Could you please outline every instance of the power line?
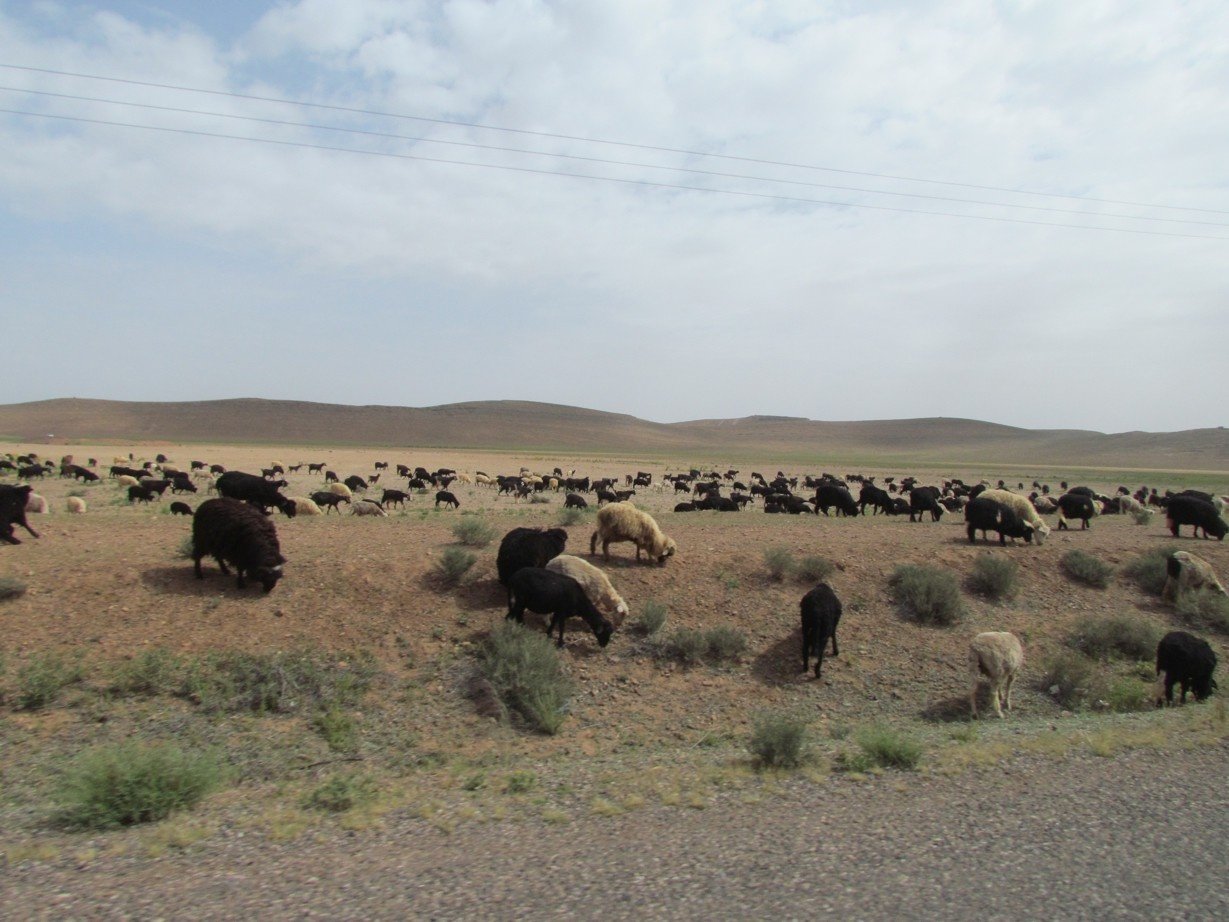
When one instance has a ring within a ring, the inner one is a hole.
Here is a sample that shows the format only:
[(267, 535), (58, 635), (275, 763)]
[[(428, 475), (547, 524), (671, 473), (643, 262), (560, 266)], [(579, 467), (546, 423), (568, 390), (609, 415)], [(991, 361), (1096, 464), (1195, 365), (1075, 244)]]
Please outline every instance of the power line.
[[(1089, 217), (1089, 212), (1055, 207), (991, 201), (812, 182), (612, 159), (555, 152), (407, 135), (356, 128), (144, 103), (46, 91), (0, 85), (0, 90), (68, 100), (123, 106), (170, 113), (206, 116), (271, 125), (359, 135), (376, 138), (554, 158), (590, 163), (683, 173), (721, 179), (733, 179), (775, 184), (974, 205)], [(1173, 224), (1190, 224), (1214, 227), (1229, 227), (1223, 222), (1112, 213), (1099, 213), (1094, 217)]]
[(888, 180), (923, 183), (1023, 195), (1074, 200), (1100, 204), (1229, 215), (1229, 211), (1098, 198), (1060, 193), (1050, 193), (944, 180), (937, 180), (733, 155), (526, 129), (513, 128), (432, 117), (241, 93), (20, 65), (0, 63), (1, 68), (184, 92), (188, 92), (388, 118), (418, 121), (443, 125), (651, 151), (805, 170), (830, 172)]
[(440, 164), (491, 169), (537, 175), (570, 178), (642, 187), (715, 194), (780, 202), (846, 208), (857, 208), (899, 213), (960, 218), (1047, 227), (1103, 231), (1141, 235), (1224, 241), (1229, 237), (1091, 225), (1071, 224), (972, 214), (965, 214), (859, 203), (814, 199), (751, 191), (709, 188), (646, 180), (593, 175), (509, 165), (477, 163), (393, 152), (358, 149), (287, 140), (244, 136), (165, 126), (144, 125), (100, 119), (0, 108), (0, 113), (29, 117), (135, 129), (175, 134), (380, 157)]

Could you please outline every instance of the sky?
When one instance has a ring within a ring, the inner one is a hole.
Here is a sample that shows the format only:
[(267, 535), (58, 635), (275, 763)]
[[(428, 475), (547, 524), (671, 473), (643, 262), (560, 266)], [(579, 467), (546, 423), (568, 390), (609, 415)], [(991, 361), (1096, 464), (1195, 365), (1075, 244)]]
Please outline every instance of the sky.
[(1029, 428), (1168, 431), (1222, 425), (1229, 381), (1229, 8), (1220, 0), (1181, 3), (669, 0), (216, 0), (212, 2), (0, 0), (0, 316), (26, 340), (0, 367), (0, 403), (67, 397), (171, 401), (245, 397), (410, 406), (504, 399), (544, 401), (625, 413), (660, 422), (767, 414), (829, 420), (964, 417)]

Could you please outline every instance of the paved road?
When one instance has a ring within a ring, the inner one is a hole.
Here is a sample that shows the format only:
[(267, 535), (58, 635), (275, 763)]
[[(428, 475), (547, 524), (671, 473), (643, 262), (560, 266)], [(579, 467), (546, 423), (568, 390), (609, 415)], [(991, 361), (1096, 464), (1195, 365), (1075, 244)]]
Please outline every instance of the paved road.
[(411, 818), (390, 818), (385, 830), (275, 846), (254, 838), (224, 840), (162, 859), (100, 858), (79, 869), (59, 864), (0, 869), (0, 904), (4, 918), (603, 918), (812, 918), (831, 911), (855, 919), (1229, 919), (1229, 745), (1181, 753), (1134, 752), (1111, 758), (1080, 756), (1061, 761), (1022, 759), (1003, 769), (948, 778), (887, 777), (861, 784), (838, 778), (818, 787), (801, 783), (757, 806), (731, 802), (700, 811), (670, 808), (644, 809), (614, 819), (594, 817), (562, 826), (515, 823), (464, 826), (448, 837)]

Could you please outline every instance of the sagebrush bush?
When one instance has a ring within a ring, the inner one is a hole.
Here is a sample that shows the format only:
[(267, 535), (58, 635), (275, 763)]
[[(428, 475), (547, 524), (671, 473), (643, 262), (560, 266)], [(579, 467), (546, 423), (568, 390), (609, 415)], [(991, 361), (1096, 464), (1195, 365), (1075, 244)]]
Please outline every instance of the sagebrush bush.
[(1044, 661), (1040, 687), (1065, 708), (1074, 710), (1089, 706), (1097, 697), (1102, 683), (1093, 663), (1086, 657), (1073, 651), (1058, 651)]
[(150, 696), (172, 693), (178, 686), (184, 666), (182, 658), (163, 648), (155, 648), (140, 653), (128, 661), (114, 665), (109, 688), (113, 693)]
[(1160, 597), (1167, 578), (1167, 560), (1177, 548), (1170, 546), (1152, 549), (1134, 558), (1122, 567), (1122, 574), (1133, 582), (1142, 590), (1156, 597)]
[(1116, 615), (1084, 617), (1077, 622), (1067, 639), (1068, 645), (1090, 657), (1105, 659), (1116, 656), (1137, 660), (1147, 660), (1153, 658), (1162, 632), (1155, 624), (1140, 615), (1129, 613)]
[(793, 575), (796, 580), (803, 583), (812, 584), (827, 581), (836, 571), (836, 565), (825, 557), (810, 555), (802, 558), (794, 568)]
[(439, 582), (446, 587), (455, 587), (476, 562), (477, 556), (457, 546), (451, 546), (444, 549), (440, 557), (434, 565), (434, 571)]
[(127, 742), (96, 747), (78, 758), (62, 779), (57, 792), (61, 820), (68, 825), (87, 828), (106, 828), (161, 820), (177, 810), (189, 808), (222, 783), (225, 773), (219, 759), (211, 753), (186, 751), (173, 745)]
[(807, 721), (801, 715), (787, 712), (766, 712), (755, 717), (748, 747), (760, 766), (766, 768), (795, 768), (805, 760), (807, 747)]
[(349, 656), (341, 659), (303, 651), (257, 654), (229, 651), (213, 653), (187, 663), (177, 694), (200, 705), (205, 711), (270, 713), (289, 712), (309, 707), (350, 706), (359, 702), (375, 678), (376, 668), (370, 655)]
[(866, 758), (875, 766), (911, 770), (917, 767), (923, 754), (923, 748), (920, 743), (901, 731), (886, 726), (874, 725), (858, 732), (855, 736), (855, 740)]
[(719, 663), (737, 658), (746, 648), (746, 637), (740, 630), (726, 626), (705, 629), (680, 628), (662, 640), (658, 648), (659, 655), (669, 659), (675, 659), (687, 665), (698, 665), (702, 663)]
[(472, 547), (484, 547), (490, 544), (496, 534), (496, 530), (494, 526), (480, 517), (466, 513), (461, 516), (453, 526), (452, 533), (461, 544)]
[(1105, 699), (1110, 709), (1116, 712), (1131, 712), (1151, 709), (1154, 705), (1150, 685), (1136, 677), (1122, 676), (1112, 681), (1106, 691)]
[(667, 619), (667, 609), (665, 605), (654, 600), (649, 600), (642, 606), (640, 614), (635, 621), (632, 626), (635, 631), (646, 636), (652, 636), (662, 629)]
[(22, 581), (14, 577), (2, 577), (0, 580), (0, 601), (5, 601), (18, 598), (25, 594), (27, 590), (27, 585)]
[(18, 710), (38, 710), (52, 703), (66, 687), (80, 681), (83, 676), (83, 669), (78, 659), (68, 659), (57, 653), (44, 653), (32, 656), (16, 672), (17, 687), (14, 694), (14, 702)]
[(479, 666), (498, 696), (509, 709), (517, 714), (532, 728), (548, 734), (557, 734), (565, 718), (573, 691), (571, 682), (565, 674), (555, 647), (544, 634), (529, 630), (515, 622), (505, 621), (492, 631), (479, 651)]
[(318, 711), (312, 718), (312, 727), (333, 751), (342, 752), (350, 752), (357, 748), (358, 740), (358, 731), (354, 719), (338, 706), (330, 706)]
[(344, 812), (374, 800), (378, 792), (378, 788), (372, 779), (364, 775), (335, 774), (307, 794), (302, 801), (304, 807), (327, 812)]
[(567, 508), (562, 510), (560, 517), (560, 522), (562, 525), (569, 526), (578, 524), (586, 519), (586, 514), (585, 510), (574, 508)]
[(890, 579), (890, 587), (895, 601), (918, 621), (929, 624), (950, 625), (964, 618), (965, 610), (955, 575), (947, 570), (926, 565), (905, 564), (897, 567)]
[(765, 549), (763, 553), (764, 560), (770, 578), (775, 581), (783, 581), (794, 571), (795, 563), (792, 553), (786, 548), (777, 546)]
[(968, 582), (970, 590), (990, 600), (1001, 600), (1013, 598), (1018, 588), (1018, 563), (1005, 555), (984, 554), (975, 560)]
[(1186, 591), (1179, 594), (1176, 600), (1176, 612), (1180, 618), (1196, 628), (1216, 631), (1220, 633), (1229, 633), (1229, 598), (1211, 591)]
[(1076, 549), (1067, 552), (1060, 559), (1060, 565), (1068, 577), (1076, 581), (1095, 588), (1106, 588), (1109, 584), (1113, 572), (1113, 568), (1095, 556), (1080, 550)]

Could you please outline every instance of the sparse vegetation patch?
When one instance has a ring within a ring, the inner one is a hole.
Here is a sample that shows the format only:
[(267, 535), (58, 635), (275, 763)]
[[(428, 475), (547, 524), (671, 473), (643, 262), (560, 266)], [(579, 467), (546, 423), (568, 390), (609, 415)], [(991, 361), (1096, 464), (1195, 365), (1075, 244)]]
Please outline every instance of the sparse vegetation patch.
[(1073, 580), (1094, 588), (1106, 589), (1113, 573), (1113, 568), (1095, 556), (1077, 549), (1066, 552), (1060, 560), (1060, 565), (1067, 576)]
[(898, 567), (890, 577), (890, 587), (895, 601), (919, 622), (947, 626), (955, 623), (964, 617), (965, 609), (955, 575), (946, 570), (926, 565), (905, 564)]

